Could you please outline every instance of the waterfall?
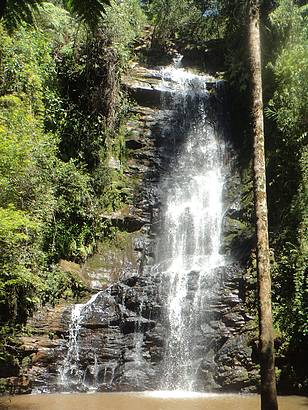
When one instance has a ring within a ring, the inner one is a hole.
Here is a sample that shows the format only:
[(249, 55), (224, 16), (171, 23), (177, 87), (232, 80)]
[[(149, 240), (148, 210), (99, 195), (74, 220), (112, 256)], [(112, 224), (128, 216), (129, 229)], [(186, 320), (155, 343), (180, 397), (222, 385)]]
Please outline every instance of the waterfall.
[[(112, 390), (177, 390), (201, 391), (220, 387), (221, 357), (225, 357), (230, 364), (230, 373), (235, 360), (240, 372), (243, 368), (237, 358), (228, 359), (242, 342), (236, 339), (238, 329), (245, 324), (239, 305), (240, 301), (238, 281), (233, 283), (234, 271), (238, 278), (240, 274), (223, 252), (222, 235), (223, 218), (235, 197), (226, 195), (226, 187), (230, 186), (234, 171), (231, 165), (232, 150), (228, 144), (221, 118), (220, 82), (208, 76), (195, 74), (181, 68), (179, 59), (174, 66), (161, 69), (146, 70), (143, 84), (137, 83), (136, 90), (147, 97), (146, 102), (155, 97), (155, 109), (144, 106), (139, 124), (147, 122), (147, 135), (141, 135), (146, 140), (148, 135), (153, 152), (143, 151), (142, 141), (134, 144), (137, 158), (146, 158), (146, 164), (155, 159), (148, 187), (144, 181), (146, 199), (140, 194), (140, 211), (147, 222), (144, 228), (133, 233), (135, 250), (140, 266), (90, 299), (86, 304), (72, 307), (67, 339), (63, 345), (63, 361), (58, 369), (60, 390), (65, 391)], [(145, 81), (149, 78), (155, 85), (150, 87)]]
[(215, 268), (224, 265), (224, 257), (220, 252), (220, 241), (223, 212), (222, 196), (225, 177), (229, 170), (224, 160), (226, 155), (226, 146), (215, 122), (210, 114), (209, 93), (206, 88), (209, 78), (189, 73), (179, 67), (162, 70), (163, 87), (170, 90), (172, 96), (169, 102), (164, 104), (170, 115), (174, 120), (174, 125), (168, 131), (168, 138), (173, 138), (175, 142), (175, 156), (169, 171), (161, 180), (162, 202), (162, 213), (161, 232), (157, 249), (157, 266), (163, 276), (163, 292), (167, 292), (165, 315), (169, 332), (163, 364), (163, 377), (161, 388), (171, 390), (191, 390), (195, 388), (196, 371), (198, 367), (198, 348), (196, 334), (204, 310), (211, 293), (212, 282), (215, 281)]

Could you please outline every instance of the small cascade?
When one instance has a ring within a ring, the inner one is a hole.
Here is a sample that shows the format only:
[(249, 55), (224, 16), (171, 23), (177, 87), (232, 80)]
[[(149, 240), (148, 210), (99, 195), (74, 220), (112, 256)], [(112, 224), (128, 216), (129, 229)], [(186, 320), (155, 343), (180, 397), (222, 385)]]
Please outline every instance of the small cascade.
[(91, 388), (95, 389), (97, 385), (96, 381), (97, 381), (98, 368), (97, 357), (94, 351), (94, 360), (92, 372), (93, 374), (93, 382), (90, 386), (85, 380), (85, 373), (82, 371), (80, 363), (80, 356), (79, 352), (80, 346), (79, 340), (82, 322), (94, 302), (102, 292), (93, 295), (85, 304), (77, 304), (73, 306), (71, 313), (71, 319), (69, 328), (69, 332), (67, 354), (62, 365), (59, 370), (60, 378), (59, 384), (63, 387), (64, 390), (69, 390), (74, 386), (83, 386), (87, 389)]
[(115, 374), (115, 370), (118, 365), (117, 361), (112, 363), (107, 364), (109, 365), (104, 366), (103, 374), (102, 385), (103, 386), (108, 390), (109, 387), (113, 385)]
[[(92, 296), (86, 304), (75, 304), (71, 310), (68, 335), (66, 356), (59, 370), (59, 386), (62, 391), (96, 391), (98, 388), (102, 390), (114, 390), (116, 372), (120, 367), (123, 355), (129, 364), (128, 374), (135, 389), (142, 389), (144, 376), (143, 371), (148, 365), (144, 356), (144, 332), (149, 326), (149, 320), (143, 316), (144, 302), (146, 296), (142, 286), (136, 302), (132, 288), (123, 283), (119, 286), (116, 284)], [(126, 338), (119, 350), (119, 343), (123, 338), (123, 332)], [(133, 303), (135, 311), (128, 309)]]
[(135, 371), (135, 385), (137, 389), (140, 386), (142, 386), (142, 370), (146, 365), (146, 361), (143, 356), (144, 338), (144, 332), (142, 326), (144, 319), (142, 315), (143, 314), (144, 300), (145, 295), (143, 291), (140, 296), (140, 303), (136, 313), (136, 319), (134, 331), (133, 336), (133, 346), (131, 356), (132, 362), (134, 363)]

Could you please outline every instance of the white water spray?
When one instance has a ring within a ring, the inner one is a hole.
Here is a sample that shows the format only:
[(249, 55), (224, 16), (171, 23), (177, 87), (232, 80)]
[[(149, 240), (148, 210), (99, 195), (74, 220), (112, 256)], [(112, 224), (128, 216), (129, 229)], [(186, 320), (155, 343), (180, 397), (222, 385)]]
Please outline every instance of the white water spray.
[[(79, 304), (73, 305), (71, 316), (71, 320), (69, 328), (69, 333), (67, 354), (62, 366), (59, 370), (60, 378), (60, 383), (64, 388), (68, 388), (72, 384), (78, 385), (84, 383), (84, 373), (81, 369), (80, 365), (79, 348), (79, 341), (81, 325), (82, 321), (87, 313), (92, 304), (96, 299), (102, 292), (98, 292), (91, 297), (85, 304)], [(97, 367), (97, 359), (95, 355), (95, 360), (94, 367), (98, 368)]]
[(197, 348), (195, 339), (198, 322), (206, 301), (205, 294), (210, 292), (209, 282), (213, 280), (214, 269), (224, 264), (224, 257), (220, 253), (220, 241), (223, 212), (222, 195), (225, 176), (228, 170), (224, 163), (226, 147), (215, 127), (208, 119), (208, 104), (209, 94), (206, 88), (208, 77), (196, 75), (175, 67), (162, 70), (163, 86), (174, 91), (170, 112), (176, 117), (176, 127), (172, 131), (175, 141), (179, 140), (177, 133), (182, 133), (181, 147), (177, 147), (177, 155), (171, 171), (165, 178), (163, 184), (163, 215), (162, 232), (158, 249), (158, 262), (164, 276), (164, 287), (168, 287), (166, 314), (169, 325), (169, 333), (163, 368), (165, 373), (161, 388), (171, 390), (193, 390), (197, 365), (195, 354)]

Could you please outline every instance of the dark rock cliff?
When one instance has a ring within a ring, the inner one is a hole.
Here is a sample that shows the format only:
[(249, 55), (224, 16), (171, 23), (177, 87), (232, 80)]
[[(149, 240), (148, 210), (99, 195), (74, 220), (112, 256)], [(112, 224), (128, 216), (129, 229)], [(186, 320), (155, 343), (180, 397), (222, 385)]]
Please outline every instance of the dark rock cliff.
[[(162, 370), (161, 366), (168, 329), (162, 316), (166, 297), (163, 279), (153, 267), (160, 216), (160, 177), (170, 167), (170, 159), (177, 148), (175, 142), (162, 129), (170, 126), (170, 114), (161, 107), (162, 90), (158, 87), (157, 71), (135, 66), (125, 85), (131, 97), (136, 103), (126, 129), (126, 145), (128, 152), (127, 174), (137, 185), (133, 203), (125, 213), (108, 216), (118, 228), (131, 233), (129, 244), (134, 263), (127, 263), (120, 279), (106, 289), (99, 292), (93, 302), (85, 308), (78, 327), (78, 355), (76, 367), (69, 378), (62, 374), (62, 382), (60, 375), (68, 354), (72, 307), (60, 307), (56, 311), (44, 312), (34, 318), (31, 324), (38, 336), (24, 338), (24, 355), (28, 361), (24, 375), (31, 382), (26, 391), (86, 390), (91, 388), (102, 391), (159, 389)], [(255, 323), (245, 310), (245, 285), (242, 266), (233, 259), (241, 260), (250, 245), (251, 233), (240, 217), (240, 204), (226, 214), (223, 230), (225, 239), (222, 246), (230, 257), (229, 265), (216, 269), (215, 275), (219, 280), (205, 285), (211, 289), (212, 296), (205, 309), (197, 333), (198, 359), (196, 363), (197, 385), (199, 390), (234, 391), (255, 391), (258, 380), (254, 341)], [(240, 180), (236, 177), (225, 190), (227, 195), (240, 198)], [(212, 90), (213, 104), (223, 104), (214, 83), (207, 86)], [(193, 290), (197, 279), (196, 272), (191, 271), (190, 285)], [(168, 91), (163, 100), (168, 101)]]

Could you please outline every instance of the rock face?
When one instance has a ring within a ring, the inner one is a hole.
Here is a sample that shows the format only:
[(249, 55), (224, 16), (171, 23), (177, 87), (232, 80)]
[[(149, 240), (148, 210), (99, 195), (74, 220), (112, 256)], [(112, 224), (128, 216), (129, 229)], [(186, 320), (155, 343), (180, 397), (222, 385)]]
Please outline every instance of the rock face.
[[(25, 340), (25, 347), (33, 352), (31, 375), (33, 391), (85, 391), (93, 389), (100, 391), (122, 391), (159, 389), (163, 370), (162, 366), (168, 330), (162, 314), (166, 296), (163, 292), (161, 277), (154, 272), (148, 273), (143, 276), (134, 276), (110, 286), (107, 290), (99, 292), (89, 305), (83, 305), (78, 324), (72, 320), (72, 307), (64, 310), (57, 332), (64, 338), (52, 340), (44, 338)], [(242, 281), (240, 266), (231, 265), (217, 269), (220, 285), (211, 290), (213, 296), (198, 328), (197, 345), (200, 357), (196, 365), (198, 391), (253, 391), (257, 378), (256, 365), (252, 362), (253, 351), (249, 344), (249, 339), (253, 326), (243, 307), (241, 296)], [(191, 287), (196, 278), (192, 271)], [(69, 356), (70, 363), (65, 363)]]
[[(24, 349), (30, 359), (27, 376), (31, 381), (33, 391), (85, 391), (91, 389), (102, 391), (147, 390), (160, 389), (165, 345), (168, 333), (168, 324), (165, 319), (164, 310), (167, 296), (162, 275), (153, 268), (160, 221), (161, 192), (159, 183), (161, 176), (169, 170), (172, 158), (178, 147), (170, 137), (167, 129), (174, 120), (168, 110), (161, 110), (162, 97), (167, 105), (171, 93), (159, 87), (159, 71), (135, 67), (131, 78), (125, 83), (128, 91), (137, 104), (132, 111), (132, 118), (127, 124), (126, 146), (129, 153), (127, 173), (138, 186), (133, 206), (126, 215), (113, 216), (116, 226), (133, 234), (132, 249), (134, 263), (128, 266), (122, 278), (104, 290), (100, 290), (89, 302), (78, 306), (61, 309), (56, 320), (45, 318), (31, 324), (35, 327), (42, 327), (45, 323), (49, 330), (49, 338), (43, 337), (24, 339)], [(232, 196), (233, 208), (226, 213), (223, 227), (225, 240), (221, 247), (230, 258), (230, 263), (215, 270), (215, 281), (207, 283), (203, 286), (211, 290), (211, 297), (202, 313), (195, 337), (198, 353), (195, 364), (197, 389), (203, 391), (254, 391), (257, 381), (257, 367), (253, 360), (255, 356), (252, 343), (255, 327), (244, 306), (244, 282), (242, 276), (242, 267), (231, 259), (236, 255), (239, 243), (244, 249), (251, 237), (249, 230), (240, 220), (240, 210), (239, 179), (231, 182), (233, 194), (227, 186), (225, 195)], [(198, 272), (191, 271), (188, 284), (193, 290), (196, 285)], [(210, 82), (209, 88), (213, 88), (212, 97), (214, 107), (222, 97)]]

